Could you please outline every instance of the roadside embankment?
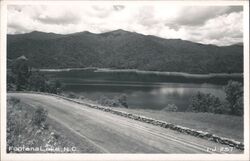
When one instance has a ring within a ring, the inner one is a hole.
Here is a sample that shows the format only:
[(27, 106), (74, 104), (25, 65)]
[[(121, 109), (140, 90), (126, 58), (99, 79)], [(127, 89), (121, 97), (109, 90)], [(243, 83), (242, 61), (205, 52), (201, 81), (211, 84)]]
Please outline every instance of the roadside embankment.
[(62, 125), (46, 115), (48, 115), (48, 111), (41, 107), (33, 107), (25, 103), (14, 97), (8, 97), (7, 104), (7, 149), (7, 153), (98, 153), (99, 151), (92, 145), (83, 139), (78, 140), (74, 133), (66, 129)]

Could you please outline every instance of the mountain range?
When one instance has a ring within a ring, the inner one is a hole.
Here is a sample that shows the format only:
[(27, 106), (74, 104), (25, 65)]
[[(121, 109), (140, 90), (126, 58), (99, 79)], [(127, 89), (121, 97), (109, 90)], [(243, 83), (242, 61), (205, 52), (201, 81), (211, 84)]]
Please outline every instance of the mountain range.
[(34, 31), (30, 33), (21, 34), (7, 35), (7, 57), (10, 62), (20, 56), (26, 56), (33, 68), (68, 68), (91, 67), (125, 69), (134, 69), (154, 71), (182, 72), (193, 73), (243, 73), (243, 44), (237, 44), (229, 46), (225, 46), (207, 45), (179, 39), (166, 39), (150, 35), (146, 35), (122, 30), (113, 31), (97, 34), (86, 31), (72, 34), (63, 35), (59, 34)]

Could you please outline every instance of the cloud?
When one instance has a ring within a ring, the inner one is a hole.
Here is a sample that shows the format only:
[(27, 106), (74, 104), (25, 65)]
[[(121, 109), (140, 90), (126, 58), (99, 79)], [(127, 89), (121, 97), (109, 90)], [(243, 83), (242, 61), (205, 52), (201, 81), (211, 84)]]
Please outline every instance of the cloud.
[(232, 12), (229, 14), (225, 14), (217, 17), (213, 19), (208, 20), (203, 26), (197, 27), (196, 28), (192, 27), (186, 28), (186, 34), (187, 32), (186, 39), (188, 39), (194, 41), (208, 44), (227, 45), (233, 44), (235, 43), (242, 42), (243, 40), (243, 12)]
[(37, 20), (41, 21), (42, 23), (51, 24), (63, 25), (72, 24), (77, 24), (80, 20), (81, 19), (73, 14), (69, 13), (65, 13), (65, 14), (54, 17), (49, 15), (45, 15), (43, 14), (38, 17)]
[(32, 6), (12, 5), (8, 6), (8, 33), (23, 33), (35, 30), (65, 34), (84, 31), (88, 31), (96, 33), (120, 29), (136, 32), (148, 35), (153, 35), (165, 38), (178, 38), (203, 43), (221, 45), (226, 45), (234, 43), (242, 42), (243, 32), (243, 8), (240, 6), (177, 6), (155, 5), (141, 5), (87, 5), (81, 6), (71, 5), (36, 5)]
[(152, 6), (145, 6), (147, 7), (140, 8), (138, 12), (135, 16), (136, 18), (137, 16), (136, 20), (139, 24), (147, 27), (151, 27), (158, 23), (159, 23), (159, 19), (158, 21), (154, 14), (155, 8)]
[(17, 34), (29, 32), (29, 31), (26, 27), (21, 25), (21, 24), (16, 23), (12, 23), (8, 25), (8, 31), (12, 33)]
[(42, 6), (36, 9), (39, 11), (33, 15), (32, 18), (35, 21), (40, 21), (41, 23), (48, 24), (64, 25), (73, 24), (77, 24), (81, 19), (80, 15), (76, 12), (74, 12), (73, 8), (69, 7), (65, 8), (64, 6), (60, 7), (61, 6)]
[(123, 10), (125, 7), (124, 5), (115, 5), (113, 6), (114, 10), (119, 11)]
[(180, 26), (197, 26), (202, 25), (208, 20), (224, 14), (228, 14), (232, 12), (239, 12), (243, 10), (243, 8), (239, 6), (224, 7), (218, 6), (220, 7), (210, 6), (199, 6), (201, 7), (193, 6), (189, 6), (187, 7), (183, 7), (178, 10), (177, 11), (174, 17), (166, 22), (167, 23), (165, 24), (170, 26), (174, 24)]
[[(25, 7), (17, 6), (12, 6), (8, 7), (8, 11), (9, 10), (7, 15), (8, 21), (7, 20), (8, 28), (8, 32), (15, 33), (23, 33), (28, 32), (34, 29), (36, 25), (35, 25), (33, 20), (32, 19), (29, 15), (30, 14), (32, 14), (32, 16), (35, 12), (34, 11), (29, 9), (29, 11), (24, 8)], [(30, 13), (28, 14), (26, 13)]]

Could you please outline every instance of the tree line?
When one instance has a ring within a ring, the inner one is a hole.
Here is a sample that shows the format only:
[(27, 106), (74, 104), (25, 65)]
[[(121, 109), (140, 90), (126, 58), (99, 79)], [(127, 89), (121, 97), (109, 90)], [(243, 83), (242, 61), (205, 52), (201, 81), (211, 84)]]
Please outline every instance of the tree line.
[(193, 96), (190, 104), (188, 110), (194, 112), (206, 112), (220, 114), (226, 114), (242, 116), (244, 107), (243, 102), (243, 87), (242, 83), (235, 81), (230, 80), (227, 85), (223, 87), (225, 94), (226, 94), (225, 101), (222, 101), (217, 97), (209, 93), (203, 93), (199, 92), (194, 95)]
[(11, 67), (7, 72), (7, 90), (10, 91), (32, 91), (45, 92), (57, 94), (61, 93), (62, 89), (62, 85), (60, 81), (56, 80), (50, 80), (42, 73), (37, 70), (32, 70), (32, 69), (29, 64), (29, 60), (24, 57), (19, 58), (21, 59), (17, 59), (13, 61)]

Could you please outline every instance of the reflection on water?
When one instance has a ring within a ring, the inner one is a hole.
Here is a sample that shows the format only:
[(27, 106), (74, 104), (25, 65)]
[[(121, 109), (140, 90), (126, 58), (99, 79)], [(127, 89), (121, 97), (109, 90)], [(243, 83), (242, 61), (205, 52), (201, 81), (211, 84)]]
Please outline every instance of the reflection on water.
[(128, 106), (131, 108), (144, 108), (157, 109), (161, 109), (167, 106), (167, 104), (176, 104), (181, 111), (186, 109), (193, 94), (197, 93), (198, 91), (206, 93), (210, 93), (224, 100), (225, 95), (223, 91), (221, 86), (210, 85), (208, 84), (197, 85), (193, 84), (193, 85), (182, 83), (167, 83), (163, 85), (149, 85), (149, 84), (142, 86), (136, 86), (129, 84), (123, 84), (119, 87), (116, 83), (113, 87), (111, 82), (108, 84), (100, 84), (96, 85), (90, 84), (68, 84), (65, 89), (66, 91), (70, 91), (91, 99), (98, 99), (103, 96), (111, 98), (118, 96), (122, 94), (126, 94), (127, 96)]
[[(216, 85), (205, 83), (170, 83), (160, 80), (162, 79), (150, 78), (155, 81), (147, 81), (143, 82), (142, 79), (137, 76), (138, 79), (132, 79), (127, 73), (125, 78), (121, 74), (115, 75), (112, 73), (107, 73), (98, 75), (94, 74), (89, 71), (87, 73), (82, 71), (74, 71), (73, 73), (67, 72), (59, 72), (47, 73), (49, 77), (62, 81), (65, 86), (65, 92), (73, 92), (84, 97), (92, 99), (98, 99), (104, 96), (111, 98), (123, 94), (127, 94), (127, 101), (129, 108), (140, 108), (161, 109), (165, 107), (169, 104), (173, 104), (177, 105), (180, 111), (184, 111), (188, 106), (192, 95), (198, 92), (210, 93), (218, 97), (222, 100), (224, 100), (225, 96), (221, 85)], [(130, 80), (126, 77), (130, 77)]]

